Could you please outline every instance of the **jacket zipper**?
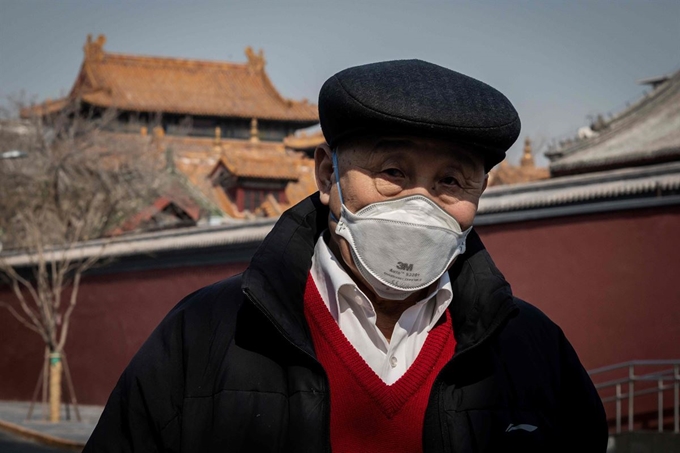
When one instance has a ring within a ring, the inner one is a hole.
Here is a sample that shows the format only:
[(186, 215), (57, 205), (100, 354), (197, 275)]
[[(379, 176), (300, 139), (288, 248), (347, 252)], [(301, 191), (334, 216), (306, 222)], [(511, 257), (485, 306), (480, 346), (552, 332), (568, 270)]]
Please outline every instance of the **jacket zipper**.
[[(247, 288), (243, 291), (247, 297), (263, 314), (276, 329), (283, 338), (291, 345), (313, 361), (321, 371), (322, 376), (325, 380), (326, 388), (328, 388), (328, 378), (324, 369), (318, 360), (290, 339), (276, 321), (271, 317), (267, 311), (262, 308), (263, 306), (259, 300)], [(325, 419), (322, 427), (326, 441), (326, 452), (331, 452), (330, 431), (330, 404), (325, 402), (324, 405)]]
[[(438, 426), (442, 426), (441, 414), (443, 413), (438, 409), (441, 404), (441, 393), (440, 391), (444, 384), (441, 381), (441, 376), (450, 370), (461, 355), (466, 354), (470, 351), (476, 349), (487, 341), (493, 335), (503, 322), (509, 318), (518, 309), (516, 306), (508, 310), (508, 312), (499, 317), (495, 320), (482, 338), (478, 342), (454, 355), (450, 361), (444, 366), (435, 379), (432, 387), (439, 393), (436, 395), (437, 407), (437, 412), (436, 410)], [(450, 436), (442, 437), (442, 446), (444, 447), (444, 451), (452, 451), (450, 443)]]

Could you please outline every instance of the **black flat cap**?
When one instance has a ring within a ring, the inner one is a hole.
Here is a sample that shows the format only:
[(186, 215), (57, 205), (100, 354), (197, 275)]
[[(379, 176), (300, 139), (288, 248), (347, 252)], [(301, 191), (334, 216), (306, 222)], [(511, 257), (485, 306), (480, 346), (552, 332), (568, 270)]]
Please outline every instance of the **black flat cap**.
[(378, 133), (423, 136), (446, 139), (459, 144), (483, 157), (487, 171), (503, 159), (507, 150), (517, 139), (521, 126), (519, 116), (511, 103), (502, 93), (480, 81), (440, 66), (420, 60), (399, 60), (369, 64), (350, 68), (337, 73), (325, 82), (319, 94), (319, 113), (321, 128), (328, 144), (333, 148), (346, 138)]

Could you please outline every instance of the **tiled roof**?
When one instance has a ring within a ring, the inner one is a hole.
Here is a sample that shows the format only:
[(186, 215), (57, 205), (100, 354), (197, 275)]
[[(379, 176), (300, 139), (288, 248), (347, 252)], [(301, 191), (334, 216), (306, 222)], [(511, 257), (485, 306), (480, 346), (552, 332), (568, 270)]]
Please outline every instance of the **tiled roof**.
[(550, 170), (553, 175), (558, 175), (583, 172), (680, 159), (680, 70), (648, 95), (604, 125), (597, 135), (590, 138), (579, 140), (567, 147), (546, 153), (547, 158), (551, 159)]
[[(129, 235), (90, 241), (78, 244), (73, 248), (63, 253), (62, 249), (49, 250), (44, 253), (43, 258), (48, 262), (58, 259), (83, 259), (93, 256), (98, 256), (102, 258), (149, 254), (172, 250), (197, 249), (219, 246), (255, 243), (261, 242), (273, 227), (275, 221), (268, 219), (258, 219), (256, 220), (240, 221), (227, 225), (185, 228), (181, 229)], [(37, 262), (37, 255), (21, 252), (5, 252), (1, 254), (6, 263), (13, 266), (27, 266)]]
[[(110, 235), (115, 236), (125, 233), (142, 230), (148, 230), (150, 225), (154, 219), (168, 209), (172, 210), (177, 209), (179, 213), (188, 217), (189, 223), (195, 225), (199, 219), (201, 211), (200, 207), (187, 195), (174, 190), (167, 194), (159, 197), (150, 205), (143, 209), (127, 220), (118, 228), (112, 231)], [(168, 227), (172, 228), (183, 225), (188, 222), (178, 218), (169, 225), (157, 225), (155, 229), (160, 229), (164, 227)]]
[[(110, 146), (120, 146), (124, 149), (137, 148), (143, 153), (153, 153), (164, 167), (165, 161), (171, 156), (175, 169), (187, 179), (182, 192), (195, 200), (207, 211), (214, 210), (222, 211), (226, 216), (236, 219), (243, 219), (245, 214), (239, 211), (220, 186), (213, 185), (211, 175), (220, 160), (227, 163), (238, 176), (287, 180), (285, 191), (288, 202), (279, 206), (284, 210), (308, 196), (317, 190), (314, 175), (314, 161), (298, 153), (287, 151), (281, 142), (253, 142), (242, 140), (208, 138), (149, 134), (145, 136), (138, 134), (101, 132), (102, 140)], [(176, 199), (177, 193), (173, 193), (171, 198)]]
[(666, 193), (676, 193), (680, 188), (680, 162), (674, 162), (647, 166), (568, 176), (522, 184), (492, 187), (486, 190), (480, 201), (478, 214), (486, 214), (533, 209), (572, 204), (585, 203), (627, 197), (660, 196)]
[(284, 210), (273, 195), (270, 193), (260, 207), (265, 217), (277, 217), (281, 215), (284, 211)]
[(550, 176), (548, 168), (538, 167), (525, 167), (510, 165), (504, 160), (500, 165), (492, 170), (489, 174), (489, 186), (494, 186), (503, 185), (524, 183), (532, 181), (547, 179)]
[(245, 49), (248, 62), (244, 64), (183, 59), (139, 56), (110, 53), (103, 50), (105, 38), (101, 36), (94, 42), (89, 36), (85, 48), (85, 58), (70, 96), (82, 98), (85, 102), (102, 107), (138, 111), (248, 118), (299, 122), (313, 124), (319, 120), (316, 105), (304, 101), (295, 101), (281, 97), (264, 70), (265, 61), (261, 50), (257, 55), (249, 48)]
[(298, 181), (294, 183), (289, 183), (286, 188), (285, 192), (289, 203), (281, 208), (286, 209), (297, 203), (317, 191), (316, 182), (314, 172), (314, 160), (303, 158), (298, 161)]
[(279, 154), (255, 154), (251, 152), (243, 152), (233, 151), (222, 155), (211, 175), (220, 165), (224, 167), (232, 174), (238, 177), (265, 179), (270, 179), (294, 181), (298, 179), (298, 171), (295, 159), (283, 153)]
[(41, 103), (41, 104), (25, 107), (21, 109), (20, 114), (22, 118), (28, 118), (34, 116), (42, 116), (61, 111), (69, 106), (70, 101), (69, 98), (61, 98), (54, 100), (48, 99)]
[(325, 142), (325, 138), (320, 130), (311, 134), (308, 134), (301, 132), (288, 136), (284, 138), (284, 145), (290, 149), (299, 150), (312, 150), (321, 144)]
[(538, 180), (547, 179), (550, 175), (547, 168), (539, 167), (535, 166), (530, 138), (526, 137), (522, 158), (518, 166), (509, 164), (507, 160), (502, 161), (501, 163), (489, 172), (489, 187), (493, 186), (523, 183)]
[[(213, 185), (210, 176), (218, 167), (219, 161), (237, 176), (288, 180), (285, 191), (288, 203), (279, 205), (284, 210), (316, 191), (313, 160), (297, 154), (289, 154), (282, 143), (268, 142), (255, 143), (241, 140), (220, 139), (218, 143), (213, 139), (204, 138), (164, 136), (162, 147), (170, 147), (173, 151), (176, 168), (184, 174), (192, 185), (198, 189), (210, 202), (219, 207), (227, 216), (238, 219), (245, 217), (226, 195), (221, 187)], [(262, 213), (268, 215), (274, 211), (270, 209)]]

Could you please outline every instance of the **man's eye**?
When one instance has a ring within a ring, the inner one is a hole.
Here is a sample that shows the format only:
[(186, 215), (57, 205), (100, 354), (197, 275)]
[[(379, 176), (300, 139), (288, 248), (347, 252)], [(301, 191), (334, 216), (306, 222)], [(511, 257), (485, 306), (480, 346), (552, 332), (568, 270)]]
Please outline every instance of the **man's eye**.
[(450, 176), (448, 177), (442, 178), (441, 181), (442, 184), (447, 185), (460, 186), (460, 184), (458, 180), (454, 177)]
[(396, 168), (389, 168), (387, 169), (382, 171), (382, 173), (394, 178), (399, 178), (404, 177), (404, 173), (400, 170)]

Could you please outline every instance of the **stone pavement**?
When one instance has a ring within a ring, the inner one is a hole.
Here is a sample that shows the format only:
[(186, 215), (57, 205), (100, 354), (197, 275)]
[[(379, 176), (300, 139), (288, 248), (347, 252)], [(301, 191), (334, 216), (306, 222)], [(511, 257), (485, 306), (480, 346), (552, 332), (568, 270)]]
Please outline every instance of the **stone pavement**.
[(35, 404), (32, 420), (25, 420), (29, 407), (29, 402), (0, 401), (0, 429), (47, 444), (80, 451), (91, 434), (103, 410), (103, 406), (78, 405), (82, 421), (80, 422), (75, 421), (75, 412), (70, 411), (71, 420), (66, 420), (66, 411), (62, 405), (62, 421), (58, 423), (51, 423), (45, 420), (41, 404)]

